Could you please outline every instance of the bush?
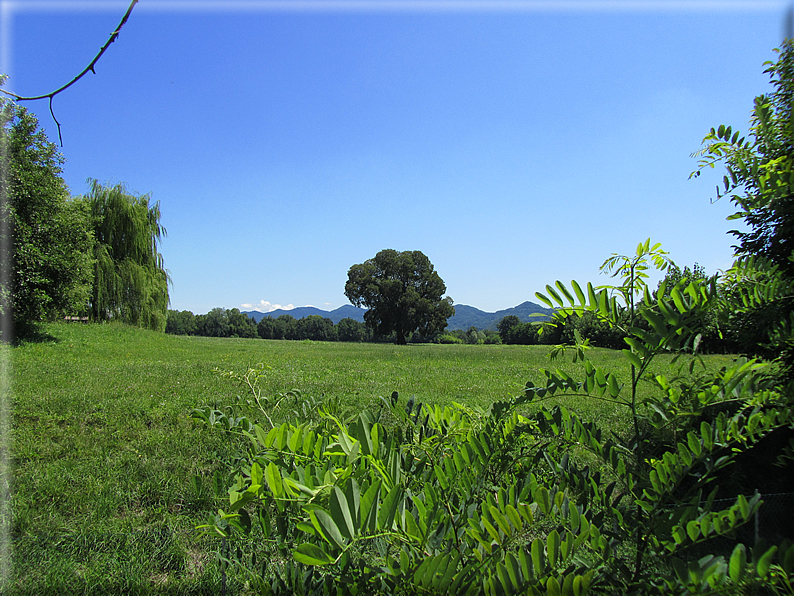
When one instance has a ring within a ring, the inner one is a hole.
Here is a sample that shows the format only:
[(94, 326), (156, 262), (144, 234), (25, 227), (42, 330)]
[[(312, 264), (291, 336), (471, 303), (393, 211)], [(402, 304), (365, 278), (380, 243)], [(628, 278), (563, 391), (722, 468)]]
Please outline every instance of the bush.
[(460, 338), (455, 335), (447, 333), (448, 334), (443, 334), (436, 337), (435, 343), (444, 344), (463, 344), (464, 340)]

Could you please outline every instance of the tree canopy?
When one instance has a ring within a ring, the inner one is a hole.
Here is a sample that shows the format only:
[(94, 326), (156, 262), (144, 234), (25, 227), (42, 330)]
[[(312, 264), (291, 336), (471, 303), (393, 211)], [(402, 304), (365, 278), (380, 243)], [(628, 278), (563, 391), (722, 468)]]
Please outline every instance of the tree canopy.
[[(83, 314), (87, 303), (93, 275), (91, 249), (93, 239), (86, 208), (81, 202), (71, 200), (67, 187), (60, 175), (64, 158), (39, 127), (37, 119), (24, 108), (0, 99), (0, 152), (3, 170), (0, 174), (0, 214), (3, 232), (2, 255), (3, 267), (9, 267), (2, 281), (2, 308), (9, 310), (17, 335), (25, 335), (36, 323), (59, 316)], [(4, 340), (10, 339), (10, 330), (4, 329)]]
[(168, 289), (169, 277), (165, 269), (162, 256), (158, 250), (158, 244), (167, 231), (161, 224), (159, 202), (150, 205), (148, 195), (137, 196), (127, 191), (123, 184), (105, 186), (93, 179), (90, 193), (85, 199), (89, 205), (96, 243), (94, 248), (95, 266), (94, 284), (90, 302), (91, 316), (96, 321), (117, 320), (133, 325), (160, 331), (165, 329), (169, 300)]
[(403, 345), (407, 343), (407, 337), (415, 331), (423, 335), (431, 335), (445, 329), (448, 318), (454, 315), (453, 301), (450, 297), (441, 298), (446, 291), (446, 286), (427, 257), (421, 251), (407, 251), (401, 252), (391, 249), (386, 249), (377, 253), (375, 257), (350, 268), (344, 294), (354, 305), (369, 308), (364, 316), (366, 324), (378, 335), (387, 336), (394, 333), (396, 343)]

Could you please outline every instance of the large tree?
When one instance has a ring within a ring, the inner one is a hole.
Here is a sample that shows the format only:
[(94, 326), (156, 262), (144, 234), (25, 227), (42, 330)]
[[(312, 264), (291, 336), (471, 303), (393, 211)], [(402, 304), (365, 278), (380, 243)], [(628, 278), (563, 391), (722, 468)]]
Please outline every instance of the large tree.
[(396, 343), (403, 345), (407, 343), (407, 337), (417, 330), (426, 337), (442, 331), (447, 325), (447, 319), (454, 315), (453, 301), (450, 297), (441, 298), (446, 290), (446, 286), (427, 257), (420, 251), (399, 251), (386, 249), (377, 253), (375, 257), (350, 268), (344, 293), (354, 306), (362, 306), (368, 309), (364, 316), (366, 324), (378, 335), (388, 336), (394, 332)]
[[(85, 204), (71, 199), (66, 185), (60, 175), (64, 159), (39, 127), (37, 119), (25, 109), (7, 101), (0, 101), (0, 215), (2, 222), (1, 260), (5, 269), (0, 284), (1, 308), (9, 315), (18, 336), (33, 330), (38, 322), (60, 316), (82, 314), (88, 301), (93, 276), (91, 248), (93, 240)], [(3, 340), (10, 340), (11, 330), (7, 327), (3, 329)]]
[(124, 185), (105, 186), (93, 179), (91, 190), (86, 200), (90, 208), (95, 238), (95, 277), (90, 306), (92, 318), (97, 321), (116, 320), (153, 330), (164, 331), (167, 318), (169, 276), (164, 268), (163, 258), (158, 249), (159, 241), (166, 232), (160, 221), (159, 201), (151, 205), (149, 195), (138, 196), (128, 192)]

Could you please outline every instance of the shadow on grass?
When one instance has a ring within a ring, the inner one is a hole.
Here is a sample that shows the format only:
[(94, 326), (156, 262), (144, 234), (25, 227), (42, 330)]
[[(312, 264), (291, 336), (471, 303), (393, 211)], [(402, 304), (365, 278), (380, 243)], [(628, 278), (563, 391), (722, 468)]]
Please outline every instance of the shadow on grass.
[[(29, 343), (44, 343), (59, 342), (61, 340), (43, 330), (42, 326), (35, 324), (25, 324), (23, 325), (16, 325), (12, 337), (11, 345), (17, 347)], [(6, 330), (3, 330), (2, 339), (6, 340)]]

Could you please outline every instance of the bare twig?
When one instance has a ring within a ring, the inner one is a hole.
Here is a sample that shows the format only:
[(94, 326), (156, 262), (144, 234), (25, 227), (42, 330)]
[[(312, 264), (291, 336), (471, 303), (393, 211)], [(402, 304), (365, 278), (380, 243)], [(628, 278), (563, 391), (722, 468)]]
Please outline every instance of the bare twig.
[(120, 23), (112, 33), (107, 41), (100, 49), (98, 53), (84, 70), (82, 71), (70, 81), (56, 90), (46, 94), (35, 96), (21, 96), (0, 88), (0, 92), (12, 98), (17, 101), (30, 101), (44, 99), (49, 99), (49, 105), (51, 114), (58, 128), (59, 140), (62, 147), (63, 145), (60, 124), (55, 117), (52, 107), (52, 101), (54, 97), (74, 84), (90, 71), (95, 74), (95, 65), (107, 49), (117, 38), (121, 29), (127, 21), (135, 5), (140, 0), (132, 0)]

